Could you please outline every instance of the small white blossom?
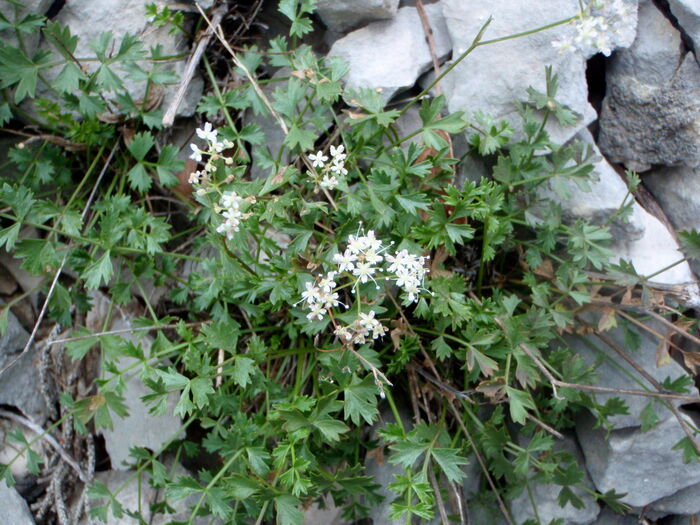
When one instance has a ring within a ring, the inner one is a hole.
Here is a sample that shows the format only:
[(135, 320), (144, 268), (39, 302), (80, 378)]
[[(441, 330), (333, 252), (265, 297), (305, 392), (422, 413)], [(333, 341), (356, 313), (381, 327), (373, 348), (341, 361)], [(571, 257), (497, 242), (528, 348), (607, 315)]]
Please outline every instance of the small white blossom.
[(336, 285), (334, 279), (337, 272), (331, 271), (324, 277), (319, 281), (319, 286), (324, 292), (328, 293), (332, 292)]
[(198, 146), (194, 144), (190, 144), (190, 146), (193, 152), (190, 156), (190, 159), (194, 160), (197, 162), (201, 162), (202, 160), (202, 153), (205, 153), (201, 150), (200, 150)]
[(374, 280), (373, 277), (377, 268), (366, 262), (359, 262), (352, 271), (353, 275), (357, 276), (360, 283), (366, 283), (370, 279)]
[(348, 249), (342, 254), (335, 254), (333, 258), (334, 262), (339, 266), (337, 271), (341, 272), (352, 271), (354, 268), (354, 264), (357, 259), (357, 255)]
[(313, 304), (309, 306), (311, 310), (306, 316), (308, 320), (322, 320), (324, 316), (327, 312), (326, 308), (321, 304)]
[(318, 151), (315, 155), (311, 153), (308, 157), (312, 162), (312, 166), (315, 168), (320, 168), (324, 167), (324, 163), (328, 161), (328, 157), (324, 155), (322, 151)]
[(323, 178), (319, 184), (319, 186), (325, 189), (329, 190), (333, 190), (339, 184), (338, 180), (335, 176), (326, 174)]
[(200, 139), (209, 141), (213, 143), (217, 141), (217, 134), (218, 134), (217, 130), (213, 129), (211, 122), (206, 122), (203, 128), (196, 129), (196, 134)]
[(330, 147), (330, 153), (334, 160), (334, 161), (341, 162), (345, 160), (347, 156), (344, 152), (344, 147), (342, 144), (336, 147), (332, 145)]

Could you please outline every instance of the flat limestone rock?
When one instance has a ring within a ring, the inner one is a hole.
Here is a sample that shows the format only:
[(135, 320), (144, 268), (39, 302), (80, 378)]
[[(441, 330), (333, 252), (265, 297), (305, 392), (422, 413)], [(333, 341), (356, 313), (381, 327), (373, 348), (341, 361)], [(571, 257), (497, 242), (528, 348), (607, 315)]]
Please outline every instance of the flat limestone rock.
[[(672, 449), (682, 439), (686, 437), (684, 432), (677, 420), (673, 417), (665, 420), (646, 432), (634, 427), (612, 431), (606, 440), (606, 429), (594, 428), (595, 420), (591, 414), (584, 414), (578, 419), (576, 429), (578, 440), (583, 450), (587, 469), (598, 491), (605, 493), (610, 490), (626, 494), (620, 501), (634, 507), (642, 507), (700, 482), (700, 470), (695, 463), (684, 463), (682, 451)], [(683, 416), (691, 426), (692, 422), (687, 416)]]
[[(531, 481), (529, 485), (536, 513), (527, 490), (523, 490), (519, 495), (510, 502), (510, 509), (512, 518), (517, 525), (522, 524), (528, 520), (538, 520), (542, 523), (549, 523), (554, 520), (560, 519), (571, 525), (586, 525), (594, 523), (600, 511), (600, 507), (593, 496), (582, 488), (576, 487), (572, 488), (573, 492), (584, 502), (583, 508), (579, 509), (568, 503), (562, 508), (558, 501), (558, 496), (563, 487), (559, 485)], [(583, 465), (583, 456), (574, 439), (567, 436), (564, 440), (558, 440), (555, 445), (555, 450), (565, 450), (570, 453), (576, 458), (584, 473), (582, 485), (590, 489), (595, 488)]]
[[(39, 373), (38, 369), (40, 356), (36, 345), (32, 345), (28, 351), (10, 368), (0, 376), (0, 404), (10, 405), (16, 407), (29, 418), (41, 425), (47, 417), (47, 408), (37, 380)], [(28, 333), (22, 326), (15, 315), (10, 311), (8, 315), (8, 328), (6, 334), (0, 338), (0, 369), (4, 368), (20, 355), (29, 337)]]
[(682, 47), (680, 34), (652, 2), (645, 2), (639, 8), (639, 28), (636, 40), (630, 48), (622, 50), (611, 59), (606, 79), (607, 89), (600, 117), (599, 146), (611, 161), (623, 163), (627, 168), (639, 171), (647, 171), (654, 165), (670, 166), (682, 164), (700, 166), (700, 67), (692, 53), (686, 53)]
[(0, 480), (0, 523), (10, 525), (34, 525), (35, 521), (25, 500), (19, 495), (15, 489), (7, 486), (4, 480)]
[[(577, 124), (571, 127), (563, 127), (551, 119), (547, 129), (554, 141), (564, 143), (596, 118), (596, 112), (588, 102), (585, 57), (579, 53), (562, 53), (552, 45), (552, 41), (565, 37), (571, 28), (556, 28), (524, 37), (481, 46), (475, 49), (443, 79), (441, 84), (448, 102), (449, 112), (464, 110), (468, 117), (479, 110), (499, 120), (507, 120), (516, 131), (516, 136), (520, 138), (521, 120), (516, 110), (516, 102), (526, 100), (529, 85), (541, 92), (545, 92), (545, 66), (551, 65), (559, 80), (558, 101), (568, 106), (577, 116)], [(579, 9), (578, 0), (562, 0), (555, 2), (533, 2), (529, 0), (495, 0), (487, 2), (465, 2), (461, 0), (442, 0), (443, 9), (453, 47), (453, 58), (461, 55), (470, 45), (485, 22), (494, 16), (482, 40), (494, 39), (533, 29), (575, 15)]]
[[(387, 101), (399, 91), (413, 86), (421, 74), (432, 68), (432, 59), (417, 9), (413, 7), (400, 8), (392, 20), (374, 22), (341, 38), (334, 43), (328, 57), (335, 56), (345, 59), (349, 64), (350, 68), (345, 80), (347, 87), (354, 88), (368, 88), (381, 90), (382, 97)], [(435, 37), (437, 56), (444, 57), (450, 53), (451, 46), (442, 12), (441, 2), (424, 6)]]
[[(171, 84), (167, 85), (161, 94), (162, 98), (161, 107), (166, 108), (173, 99), (185, 67), (188, 51), (187, 36), (171, 34), (168, 27), (157, 28), (149, 24), (145, 12), (146, 7), (152, 0), (67, 0), (53, 21), (69, 27), (72, 34), (79, 38), (74, 55), (78, 57), (94, 57), (95, 53), (90, 42), (97, 41), (101, 33), (111, 30), (114, 40), (113, 46), (117, 49), (125, 34), (135, 35), (141, 40), (146, 51), (153, 46), (160, 45), (164, 56), (182, 56), (176, 60), (168, 61), (162, 70), (171, 70), (177, 79)], [(203, 81), (199, 76), (195, 76), (184, 99), (180, 105), (176, 116), (192, 116), (203, 91)], [(114, 71), (122, 80), (126, 89), (135, 101), (144, 100), (146, 93), (146, 82), (136, 81), (126, 78), (126, 73), (115, 66)], [(61, 67), (45, 71), (46, 78), (50, 82), (59, 74)], [(85, 67), (92, 73), (98, 68), (99, 62), (84, 62)], [(53, 93), (40, 86), (40, 96), (53, 97)], [(155, 102), (161, 97), (153, 93), (149, 95)], [(47, 42), (43, 42), (41, 47), (53, 49)], [(148, 62), (140, 65), (145, 69), (152, 67)]]
[[(167, 406), (165, 414), (155, 415), (149, 413), (149, 407), (140, 398), (152, 392), (143, 383), (138, 375), (139, 369), (135, 368), (125, 380), (125, 386), (123, 390), (124, 400), (129, 412), (125, 418), (113, 417), (113, 429), (103, 429), (99, 431), (105, 439), (105, 444), (113, 469), (124, 470), (130, 468), (124, 463), (130, 461), (129, 449), (133, 447), (144, 447), (157, 452), (168, 442), (181, 436), (181, 418), (173, 413), (178, 400), (177, 394), (173, 392), (168, 395)], [(119, 334), (122, 338), (141, 345), (145, 355), (149, 355), (152, 338), (145, 336), (139, 339), (136, 334)], [(116, 319), (111, 328), (114, 331), (132, 327), (128, 319)], [(138, 361), (128, 357), (122, 357), (115, 364), (120, 370)]]
[[(700, 201), (696, 198), (700, 193), (700, 167), (694, 168), (683, 165), (674, 167), (661, 167), (653, 169), (645, 174), (642, 179), (646, 188), (650, 190), (668, 218), (676, 231), (695, 229), (700, 231)], [(692, 259), (688, 262), (696, 275), (700, 275), (700, 261)]]
[[(597, 364), (596, 371), (598, 378), (597, 385), (611, 388), (637, 390), (643, 387), (634, 379), (641, 380), (645, 386), (650, 387), (631, 366), (594, 334), (578, 336), (565, 336), (568, 343), (574, 352), (583, 358), (588, 365)], [(651, 376), (659, 382), (663, 382), (667, 378), (674, 380), (690, 375), (671, 358), (667, 364), (657, 366), (656, 355), (660, 340), (649, 332), (636, 327), (631, 328), (639, 336), (640, 345), (638, 349), (630, 348), (626, 341), (624, 329), (619, 327), (603, 332), (604, 336), (619, 347), (624, 349), (633, 360)], [(657, 415), (662, 420), (673, 416), (663, 404), (641, 396), (596, 393), (591, 395), (601, 404), (614, 397), (622, 399), (629, 409), (629, 414), (613, 415), (608, 418), (608, 422), (616, 429), (641, 426), (640, 416), (647, 405), (651, 402)], [(643, 322), (649, 329), (663, 335), (667, 334), (667, 328), (658, 321), (651, 319)], [(586, 320), (596, 327), (599, 316), (590, 315)], [(685, 403), (681, 400), (668, 401), (677, 407)], [(697, 389), (692, 387), (688, 395), (697, 395)]]
[(371, 22), (393, 18), (397, 13), (399, 6), (399, 0), (318, 0), (316, 12), (329, 30), (341, 33), (364, 24)]
[[(665, 225), (635, 201), (628, 221), (614, 220), (611, 225), (613, 259), (630, 261), (639, 275), (650, 275), (676, 262), (684, 257), (675, 238)], [(591, 135), (587, 130), (583, 130), (574, 138), (591, 144), (597, 157), (593, 167), (598, 179), (589, 184), (591, 192), (584, 192), (575, 182), (566, 180), (561, 183), (568, 195), (564, 198), (552, 189), (543, 189), (540, 195), (544, 200), (551, 199), (559, 203), (562, 208), (565, 220), (585, 219), (595, 224), (602, 224), (612, 217), (627, 197), (627, 187), (618, 173), (604, 158), (594, 143)], [(700, 305), (700, 292), (689, 264), (684, 262), (654, 276), (653, 282), (678, 288), (678, 300), (689, 307)]]
[(672, 13), (676, 18), (679, 24), (692, 42), (695, 52), (697, 58), (700, 51), (700, 3), (695, 0), (669, 0), (668, 2)]

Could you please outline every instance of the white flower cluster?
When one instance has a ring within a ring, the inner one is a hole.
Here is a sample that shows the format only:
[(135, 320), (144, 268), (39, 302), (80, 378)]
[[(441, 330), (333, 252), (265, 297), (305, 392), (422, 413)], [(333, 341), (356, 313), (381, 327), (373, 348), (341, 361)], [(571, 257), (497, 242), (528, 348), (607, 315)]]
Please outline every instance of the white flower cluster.
[(401, 250), (393, 256), (387, 254), (386, 259), (390, 264), (388, 271), (396, 275), (396, 283), (407, 295), (409, 302), (413, 302), (417, 299), (417, 295), (420, 291), (424, 282), (424, 278), (428, 271), (425, 265), (427, 257), (414, 255), (405, 250)]
[(348, 326), (339, 326), (333, 331), (339, 340), (344, 343), (365, 344), (369, 339), (374, 340), (385, 335), (387, 330), (375, 316), (375, 312), (371, 310), (367, 313), (361, 312), (352, 324)]
[(335, 146), (331, 145), (330, 150), (331, 162), (329, 163), (329, 157), (324, 155), (323, 151), (319, 151), (315, 154), (308, 155), (309, 160), (312, 162), (312, 167), (320, 169), (322, 178), (314, 181), (322, 188), (328, 190), (333, 190), (339, 183), (338, 177), (346, 176), (348, 172), (345, 166), (345, 161), (347, 157), (343, 145)]
[[(206, 162), (204, 170), (197, 170), (190, 174), (189, 183), (195, 185), (208, 185), (211, 181), (211, 176), (216, 170), (216, 166), (215, 161), (223, 157), (221, 153), (226, 149), (233, 147), (233, 143), (227, 139), (219, 140), (217, 131), (210, 122), (206, 122), (203, 128), (197, 128), (196, 133), (199, 138), (207, 142), (207, 149), (201, 149), (195, 144), (189, 145), (193, 152), (189, 158), (198, 162), (202, 162), (206, 157)], [(234, 159), (226, 157), (224, 159), (227, 164), (231, 164)], [(202, 187), (198, 192), (202, 193)]]
[(387, 249), (382, 247), (382, 242), (375, 237), (374, 231), (370, 230), (366, 235), (351, 235), (346, 249), (342, 254), (335, 254), (333, 260), (338, 265), (338, 272), (349, 272), (358, 278), (356, 283), (365, 283), (371, 280), (376, 283), (374, 276), (379, 269), (379, 264), (385, 259), (380, 253)]
[(340, 303), (338, 293), (334, 291), (336, 284), (334, 279), (337, 272), (329, 272), (316, 283), (307, 282), (305, 286), (305, 290), (302, 294), (302, 302), (305, 302), (310, 311), (306, 316), (308, 320), (322, 320), (330, 308), (337, 307)]
[(346, 327), (337, 324), (331, 310), (339, 305), (347, 306), (340, 302), (336, 287), (336, 278), (342, 274), (349, 274), (354, 281), (351, 292), (355, 293), (359, 285), (372, 281), (379, 290), (377, 279), (394, 280), (397, 286), (404, 291), (409, 302), (415, 302), (419, 293), (423, 288), (424, 280), (428, 270), (425, 266), (428, 257), (414, 255), (403, 249), (393, 255), (381, 255), (392, 245), (384, 246), (381, 240), (376, 238), (374, 231), (370, 230), (365, 234), (350, 235), (345, 252), (335, 254), (333, 260), (337, 265), (337, 270), (329, 272), (315, 282), (306, 283), (300, 303), (304, 303), (309, 312), (306, 316), (308, 320), (323, 320), (326, 314), (330, 315), (335, 328), (334, 333), (343, 344), (363, 344), (369, 340), (373, 340), (383, 336), (387, 330), (375, 316), (375, 311), (362, 312), (358, 311), (358, 317)]
[(217, 227), (217, 233), (225, 234), (230, 241), (233, 237), (234, 233), (239, 231), (240, 222), (248, 216), (242, 212), (241, 205), (245, 199), (240, 196), (235, 192), (226, 192), (221, 196), (220, 205), (217, 209), (225, 220)]
[(571, 37), (551, 42), (553, 46), (563, 52), (571, 50), (578, 50), (586, 54), (602, 53), (606, 56), (610, 56), (615, 43), (629, 24), (629, 18), (635, 16), (634, 7), (628, 2), (624, 0), (592, 0), (581, 11), (575, 25), (575, 34)]

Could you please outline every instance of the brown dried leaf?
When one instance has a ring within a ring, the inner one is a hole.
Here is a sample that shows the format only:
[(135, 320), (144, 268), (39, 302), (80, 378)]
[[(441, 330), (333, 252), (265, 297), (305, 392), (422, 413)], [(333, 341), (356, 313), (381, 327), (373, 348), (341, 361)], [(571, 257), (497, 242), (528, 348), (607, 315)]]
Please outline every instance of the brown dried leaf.
[(611, 307), (601, 307), (602, 313), (597, 326), (598, 331), (603, 332), (607, 331), (617, 326), (616, 313), (615, 309)]
[(656, 352), (656, 364), (657, 368), (660, 367), (671, 364), (671, 358), (669, 354), (669, 343), (667, 338), (664, 338), (657, 347)]
[(546, 279), (553, 279), (555, 275), (554, 270), (552, 263), (550, 259), (544, 259), (542, 262), (534, 271), (535, 274)]
[(385, 461), (384, 448), (380, 446), (367, 452), (366, 458), (374, 460), (377, 465), (383, 465)]

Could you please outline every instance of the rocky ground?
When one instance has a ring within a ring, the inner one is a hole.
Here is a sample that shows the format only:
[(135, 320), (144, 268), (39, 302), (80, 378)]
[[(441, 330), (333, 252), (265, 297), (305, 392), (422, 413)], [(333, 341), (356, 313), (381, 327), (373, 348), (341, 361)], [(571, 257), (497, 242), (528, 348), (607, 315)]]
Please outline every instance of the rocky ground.
[[(550, 65), (559, 76), (559, 100), (574, 111), (577, 123), (569, 128), (550, 123), (550, 132), (560, 143), (576, 138), (591, 143), (599, 154), (596, 167), (599, 179), (588, 194), (572, 186), (569, 199), (561, 202), (568, 218), (584, 217), (598, 222), (613, 221), (615, 257), (631, 261), (639, 274), (656, 274), (653, 280), (674, 295), (680, 307), (690, 310), (700, 307), (700, 293), (695, 283), (700, 263), (685, 263), (660, 271), (681, 258), (676, 232), (700, 227), (700, 63), (700, 0), (625, 0), (633, 14), (616, 28), (610, 56), (591, 53), (561, 53), (551, 41), (570, 38), (571, 26), (556, 27), (545, 32), (476, 49), (439, 84), (450, 111), (485, 112), (518, 126), (513, 101), (523, 98), (527, 85), (543, 90), (545, 66)], [(349, 62), (348, 85), (379, 89), (386, 100), (399, 105), (408, 94), (415, 94), (466, 49), (489, 15), (495, 16), (484, 39), (492, 39), (537, 27), (549, 20), (565, 19), (578, 9), (578, 1), (491, 0), (485, 3), (454, 0), (425, 1), (423, 18), (412, 0), (319, 0), (318, 16), (326, 31), (317, 35), (316, 49)], [(574, 452), (587, 472), (585, 484), (603, 493), (612, 489), (627, 495), (621, 500), (633, 509), (625, 517), (601, 507), (591, 494), (582, 491), (583, 508), (559, 507), (556, 487), (535, 486), (532, 493), (542, 524), (558, 518), (567, 524), (700, 523), (700, 465), (684, 463), (674, 446), (685, 434), (678, 418), (700, 423), (698, 407), (678, 402), (676, 414), (658, 408), (645, 397), (622, 396), (630, 408), (629, 414), (612, 417), (611, 429), (596, 428), (584, 414), (560, 446)], [(122, 464), (133, 445), (155, 450), (176, 435), (182, 421), (171, 413), (152, 417), (139, 397), (146, 392), (137, 377), (125, 390), (131, 413), (112, 430), (93, 437), (77, 438), (67, 424), (56, 432), (62, 443), (81, 439), (96, 440), (97, 479), (109, 488), (125, 484), (123, 506), (130, 509), (163, 496), (147, 489), (141, 475)], [(61, 362), (55, 355), (61, 346), (39, 342), (14, 366), (12, 375), (0, 375), (0, 428), (0, 463), (15, 455), (18, 445), (10, 438), (18, 428), (30, 439), (53, 415), (57, 387), (45, 379), (47, 366)], [(670, 327), (658, 320), (636, 329), (639, 346), (631, 363), (622, 359), (614, 347), (627, 347), (630, 336), (621, 327), (607, 331), (608, 345), (601, 345), (599, 339), (571, 338), (571, 343), (589, 363), (597, 363), (601, 386), (630, 390), (637, 387), (639, 366), (657, 382), (695, 375), (695, 362), (660, 358), (659, 334), (672, 341)], [(68, 0), (62, 1), (32, 0), (26, 10), (39, 13), (49, 12), (85, 42), (107, 27), (117, 36), (127, 33), (144, 34), (149, 43), (161, 43), (169, 53), (188, 52), (188, 43), (162, 30), (151, 30), (142, 14), (147, 0)], [(27, 459), (12, 466), (18, 485), (12, 489), (0, 484), (0, 524), (24, 525), (41, 521), (42, 500), (34, 493), (38, 482), (26, 469)], [(37, 311), (37, 293), (31, 293), (9, 313), (7, 334), (0, 339), (0, 368), (19, 354), (29, 336)], [(0, 262), (0, 294), (6, 298), (35, 289), (38, 283), (3, 252)], [(204, 85), (196, 74), (183, 103), (179, 105), (174, 141), (196, 125), (189, 121)], [(627, 197), (625, 169), (637, 171), (642, 181), (627, 223), (613, 216)], [(274, 123), (251, 114), (247, 116), (265, 130), (270, 151), (283, 140)], [(508, 503), (517, 524), (535, 518), (523, 496)], [(308, 509), (308, 523), (338, 523), (334, 509)], [(31, 446), (51, 464), (61, 447), (41, 438)], [(390, 466), (374, 464), (370, 458), (367, 466), (381, 484), (390, 481)], [(470, 506), (471, 523), (494, 523), (486, 510)], [(133, 320), (126, 311), (108, 328), (126, 331)], [(406, 133), (415, 128), (416, 113), (409, 111), (400, 123)], [(386, 507), (378, 507), (373, 515), (375, 524), (390, 523)], [(49, 474), (49, 482), (59, 486), (70, 474), (56, 471)], [(65, 503), (68, 515), (86, 502), (81, 496)], [(174, 97), (174, 88), (153, 102), (168, 107)], [(649, 430), (643, 422), (655, 410), (658, 424)], [(100, 327), (99, 306), (85, 322)], [(432, 45), (427, 44), (423, 25), (427, 20), (432, 30)], [(147, 290), (154, 305), (163, 290)], [(479, 174), (477, 165), (461, 174), (465, 178)], [(186, 467), (173, 461), (172, 475)], [(275, 32), (274, 17), (264, 22)], [(182, 517), (187, 518), (187, 502), (182, 502)], [(43, 44), (39, 40), (28, 43), (39, 50)], [(110, 524), (131, 522), (110, 517)], [(98, 306), (103, 299), (97, 292), (93, 298)], [(64, 372), (82, 374), (85, 368)]]

